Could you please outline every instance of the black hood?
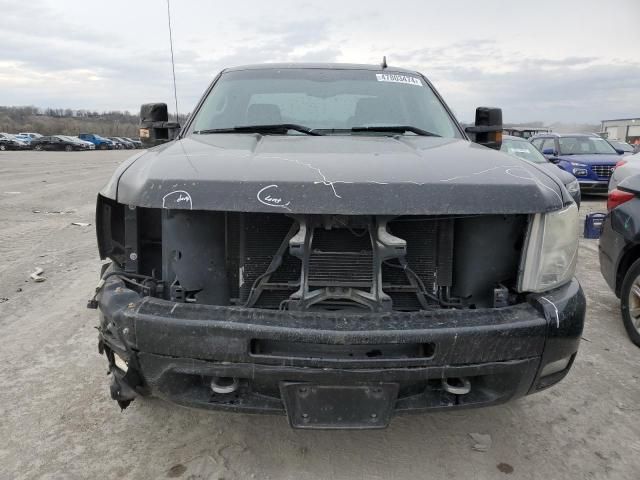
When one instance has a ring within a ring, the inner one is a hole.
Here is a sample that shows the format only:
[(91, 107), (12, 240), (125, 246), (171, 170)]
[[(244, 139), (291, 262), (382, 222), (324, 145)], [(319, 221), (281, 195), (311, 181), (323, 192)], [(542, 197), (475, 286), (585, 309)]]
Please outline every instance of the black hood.
[(204, 210), (284, 212), (315, 214), (361, 214), (370, 215), (500, 213), (531, 213), (557, 210), (571, 200), (555, 179), (530, 163), (464, 140), (411, 136), (268, 136), (240, 134), (214, 134), (188, 137), (150, 150), (122, 164), (102, 194), (119, 202), (144, 207)]

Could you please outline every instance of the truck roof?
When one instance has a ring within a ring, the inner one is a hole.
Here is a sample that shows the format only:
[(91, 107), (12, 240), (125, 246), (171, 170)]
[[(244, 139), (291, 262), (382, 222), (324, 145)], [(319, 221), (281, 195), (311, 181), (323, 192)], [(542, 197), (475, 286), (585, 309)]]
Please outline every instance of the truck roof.
[(247, 70), (289, 69), (323, 69), (346, 70), (359, 70), (388, 71), (408, 73), (420, 75), (417, 71), (389, 66), (383, 69), (381, 65), (363, 64), (335, 63), (265, 63), (263, 64), (255, 64), (232, 67), (224, 69), (223, 72)]

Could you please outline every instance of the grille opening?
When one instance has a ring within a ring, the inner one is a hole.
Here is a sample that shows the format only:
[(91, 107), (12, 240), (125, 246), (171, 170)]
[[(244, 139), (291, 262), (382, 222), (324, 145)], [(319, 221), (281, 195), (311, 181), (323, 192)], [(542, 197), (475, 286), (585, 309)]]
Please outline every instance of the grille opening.
[(615, 168), (613, 165), (594, 165), (592, 166), (591, 167), (592, 171), (599, 177), (604, 178), (610, 178), (612, 175)]
[(520, 255), (529, 215), (407, 216), (398, 217), (307, 215), (163, 210), (141, 214), (139, 233), (142, 252), (140, 264), (143, 270), (161, 274), (166, 287), (161, 295), (171, 300), (216, 305), (233, 305), (252, 308), (300, 311), (338, 311), (346, 313), (431, 310), (441, 308), (483, 308), (492, 306), (494, 289), (498, 284), (511, 288), (516, 284)]

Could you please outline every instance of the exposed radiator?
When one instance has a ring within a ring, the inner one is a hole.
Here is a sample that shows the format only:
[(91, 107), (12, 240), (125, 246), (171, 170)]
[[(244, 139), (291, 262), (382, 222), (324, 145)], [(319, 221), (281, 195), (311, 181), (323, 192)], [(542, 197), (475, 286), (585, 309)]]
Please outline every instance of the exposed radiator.
[[(304, 268), (301, 259), (290, 255), (288, 240), (299, 228), (298, 222), (282, 214), (242, 213), (228, 213), (226, 231), (227, 269), (231, 296), (239, 306), (249, 303), (256, 308), (282, 308), (299, 289), (305, 271), (309, 291), (332, 288), (357, 290), (366, 295), (372, 291), (379, 262), (373, 240), (376, 226), (374, 218), (358, 218), (355, 227), (338, 223), (328, 227), (316, 220), (308, 219), (307, 224), (313, 226), (307, 258), (308, 265)], [(406, 261), (410, 269), (421, 281), (428, 292), (436, 292), (438, 286), (451, 286), (453, 262), (453, 220), (439, 219), (431, 217), (401, 217), (389, 223), (387, 228), (390, 234), (406, 241)], [(382, 291), (391, 298), (394, 310), (419, 310), (421, 306), (417, 295), (418, 283), (411, 279), (395, 258), (381, 263)], [(264, 275), (279, 251), (281, 255), (280, 265), (269, 275)], [(337, 304), (348, 304), (348, 300), (340, 299)]]

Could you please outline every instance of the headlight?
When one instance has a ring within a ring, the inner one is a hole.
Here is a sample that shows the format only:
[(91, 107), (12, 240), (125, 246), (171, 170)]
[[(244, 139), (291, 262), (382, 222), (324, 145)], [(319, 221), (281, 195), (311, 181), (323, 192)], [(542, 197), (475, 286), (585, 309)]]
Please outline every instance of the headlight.
[(576, 180), (572, 180), (572, 181), (565, 185), (567, 190), (570, 194), (574, 194), (578, 192), (580, 190), (580, 186), (578, 181)]
[(531, 224), (526, 245), (522, 271), (519, 281), (518, 290), (524, 292), (543, 292), (559, 286), (571, 280), (575, 270), (578, 246), (578, 207), (573, 203), (568, 207), (559, 211), (543, 214), (536, 214)]

